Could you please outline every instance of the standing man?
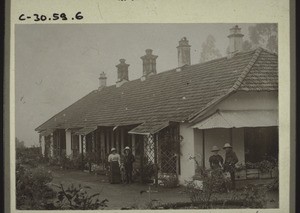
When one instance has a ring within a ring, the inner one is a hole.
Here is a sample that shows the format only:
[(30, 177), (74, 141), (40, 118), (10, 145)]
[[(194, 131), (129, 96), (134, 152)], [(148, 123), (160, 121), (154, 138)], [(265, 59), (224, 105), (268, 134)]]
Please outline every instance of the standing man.
[(127, 145), (124, 150), (124, 166), (125, 170), (126, 182), (127, 184), (132, 183), (132, 177), (133, 167), (133, 163), (135, 160), (134, 156), (131, 152), (130, 148)]
[(235, 152), (232, 150), (232, 146), (228, 143), (225, 143), (224, 147), (222, 148), (226, 151), (225, 155), (224, 170), (225, 171), (230, 173), (230, 175), (232, 184), (232, 188), (235, 189), (235, 165), (238, 161), (238, 159)]

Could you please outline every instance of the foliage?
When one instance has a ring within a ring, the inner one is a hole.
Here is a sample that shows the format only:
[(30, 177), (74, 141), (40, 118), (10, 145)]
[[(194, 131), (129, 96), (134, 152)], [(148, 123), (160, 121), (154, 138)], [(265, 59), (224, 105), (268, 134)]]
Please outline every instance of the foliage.
[(46, 200), (55, 196), (55, 193), (47, 184), (52, 181), (52, 175), (50, 171), (48, 171), (41, 167), (33, 168), (26, 168), (19, 163), (16, 166), (16, 199), (17, 209), (42, 209), (41, 204), (46, 202)]
[(170, 173), (172, 174), (161, 174), (159, 178), (159, 180), (161, 180), (163, 186), (167, 188), (172, 188), (177, 187), (179, 183), (177, 174), (176, 174)]
[(103, 209), (108, 206), (107, 205), (108, 200), (106, 199), (100, 201), (99, 198), (100, 193), (96, 193), (91, 195), (90, 196), (86, 190), (91, 188), (88, 186), (81, 186), (80, 183), (78, 187), (76, 187), (72, 183), (66, 190), (62, 184), (58, 185), (59, 190), (57, 194), (57, 200), (56, 202), (52, 202), (45, 205), (45, 208), (48, 209), (55, 210), (53, 209), (62, 210), (92, 210)]
[(167, 148), (168, 152), (173, 153), (179, 155), (181, 155), (181, 143), (183, 140), (183, 136), (179, 135), (179, 137), (175, 137), (167, 129), (165, 130), (160, 132), (159, 135), (159, 143), (161, 144), (162, 150), (164, 146), (164, 148)]
[(189, 160), (193, 160), (194, 161), (196, 165), (195, 174), (193, 177), (194, 180), (201, 180), (206, 177), (208, 176), (208, 170), (207, 170), (202, 166), (200, 164), (197, 160), (195, 156), (193, 156), (195, 157), (191, 156), (190, 155)]
[(241, 195), (243, 203), (243, 204), (245, 207), (254, 208), (263, 208), (266, 202), (266, 195), (267, 189), (266, 187), (261, 185), (257, 185), (249, 184), (244, 189)]
[(274, 158), (267, 156), (266, 156), (264, 160), (254, 163), (250, 162), (246, 162), (245, 168), (246, 167), (248, 169), (257, 169), (263, 173), (266, 173), (274, 171), (277, 167), (278, 169), (278, 161)]
[(149, 183), (152, 179), (155, 174), (156, 174), (157, 170), (157, 169), (154, 164), (150, 161), (149, 161), (147, 157), (144, 157), (143, 160), (143, 165), (140, 170), (140, 174), (141, 180), (143, 183)]
[[(221, 192), (224, 188), (223, 185), (224, 187), (225, 180), (222, 174), (222, 170), (217, 173), (208, 175), (204, 175), (202, 181), (203, 181), (203, 185), (200, 189), (199, 186), (194, 182), (196, 181), (186, 181), (185, 193), (188, 195), (192, 203), (199, 205), (201, 205), (198, 207), (206, 209), (211, 207), (213, 199), (213, 196), (217, 193)], [(207, 172), (204, 174), (208, 174)]]
[(256, 48), (260, 46), (265, 48), (272, 52), (278, 52), (278, 29), (277, 24), (265, 23), (267, 24), (254, 24), (256, 25), (248, 27), (249, 40), (245, 40), (243, 44), (243, 47), (244, 51), (245, 51)]
[(16, 136), (15, 141), (16, 145), (15, 143), (16, 148), (25, 148), (25, 144), (24, 141), (20, 141)]
[(214, 37), (212, 35), (208, 35), (208, 36), (205, 42), (203, 43), (202, 44), (202, 50), (200, 56), (200, 63), (201, 63), (212, 60), (218, 58), (222, 57), (221, 53), (220, 53), (219, 49), (216, 48), (215, 43), (216, 42)]
[(35, 147), (34, 146), (30, 147), (18, 148), (16, 150), (16, 158), (17, 162), (18, 162), (24, 165), (28, 165), (32, 167), (37, 167), (39, 162), (41, 162), (44, 160), (42, 155), (40, 147)]

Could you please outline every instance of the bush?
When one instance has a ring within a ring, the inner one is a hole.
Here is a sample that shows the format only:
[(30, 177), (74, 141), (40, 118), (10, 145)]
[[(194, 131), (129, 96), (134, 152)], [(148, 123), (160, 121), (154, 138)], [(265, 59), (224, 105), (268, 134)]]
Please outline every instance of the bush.
[(37, 167), (39, 163), (43, 161), (43, 156), (42, 156), (40, 147), (36, 147), (32, 146), (34, 147), (30, 147), (18, 148), (16, 150), (16, 158), (17, 162), (18, 162), (24, 165), (28, 165), (32, 167)]
[(159, 179), (162, 183), (163, 186), (169, 188), (177, 187), (179, 183), (177, 174), (172, 174), (172, 173), (170, 174), (161, 174), (159, 178)]
[(142, 183), (150, 183), (148, 182), (152, 181), (153, 176), (156, 174), (157, 170), (157, 168), (155, 168), (155, 165), (145, 157), (143, 161), (143, 165), (141, 169), (140, 170), (140, 174)]
[(203, 184), (203, 188), (199, 188), (195, 182), (196, 181), (188, 181), (186, 182), (187, 184), (184, 191), (189, 197), (192, 203), (199, 205), (200, 208), (206, 209), (211, 208), (213, 195), (216, 193), (218, 193), (224, 189), (223, 185), (224, 187), (225, 180), (222, 174), (221, 172), (219, 176), (219, 174), (208, 175), (204, 175), (202, 178)]
[(52, 177), (51, 172), (44, 169), (45, 168), (38, 167), (33, 169), (27, 168), (18, 163), (16, 166), (16, 199), (17, 209), (43, 209), (41, 205), (47, 201), (47, 199), (55, 197), (55, 193), (47, 184), (52, 181)]
[(57, 194), (57, 201), (49, 203), (45, 205), (45, 208), (49, 210), (92, 210), (103, 209), (108, 206), (107, 205), (108, 200), (106, 199), (100, 201), (99, 198), (100, 193), (89, 195), (86, 189), (90, 189), (90, 187), (86, 186), (81, 187), (80, 183), (78, 187), (76, 187), (72, 184), (66, 189), (64, 188), (62, 184), (60, 186), (56, 186), (59, 188), (59, 192)]
[(244, 189), (241, 195), (243, 203), (243, 204), (245, 207), (254, 208), (263, 208), (266, 202), (266, 195), (267, 189), (265, 186), (261, 185), (257, 185), (249, 184)]

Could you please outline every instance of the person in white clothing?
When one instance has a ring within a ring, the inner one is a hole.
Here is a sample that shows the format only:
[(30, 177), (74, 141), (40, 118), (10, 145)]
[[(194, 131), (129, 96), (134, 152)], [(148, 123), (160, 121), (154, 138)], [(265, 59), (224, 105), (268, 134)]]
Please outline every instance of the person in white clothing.
[(121, 161), (120, 155), (118, 154), (116, 149), (114, 148), (111, 149), (111, 153), (108, 157), (108, 161), (110, 165), (110, 183), (120, 183), (121, 181), (120, 167)]

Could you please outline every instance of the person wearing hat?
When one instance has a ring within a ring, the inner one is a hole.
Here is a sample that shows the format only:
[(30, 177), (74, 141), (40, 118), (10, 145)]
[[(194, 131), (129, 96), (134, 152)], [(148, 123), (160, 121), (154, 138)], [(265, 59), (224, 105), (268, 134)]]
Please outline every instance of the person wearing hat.
[(213, 146), (211, 152), (213, 152), (213, 154), (214, 155), (210, 156), (209, 160), (210, 166), (212, 170), (221, 169), (223, 164), (223, 160), (222, 156), (218, 154), (219, 150), (220, 150), (217, 146)]
[(110, 165), (110, 183), (120, 183), (121, 181), (120, 164), (120, 156), (115, 148), (113, 148), (111, 149), (111, 153), (108, 157), (108, 161)]
[(132, 183), (132, 179), (133, 165), (134, 160), (135, 162), (135, 158), (134, 156), (131, 152), (130, 148), (127, 145), (124, 150), (124, 154), (123, 163), (125, 170), (126, 182), (127, 184)]
[(232, 150), (232, 146), (228, 143), (225, 143), (224, 147), (222, 148), (226, 151), (225, 155), (224, 170), (225, 171), (230, 173), (231, 182), (232, 184), (232, 188), (235, 189), (235, 165), (238, 161), (238, 159), (236, 153)]

